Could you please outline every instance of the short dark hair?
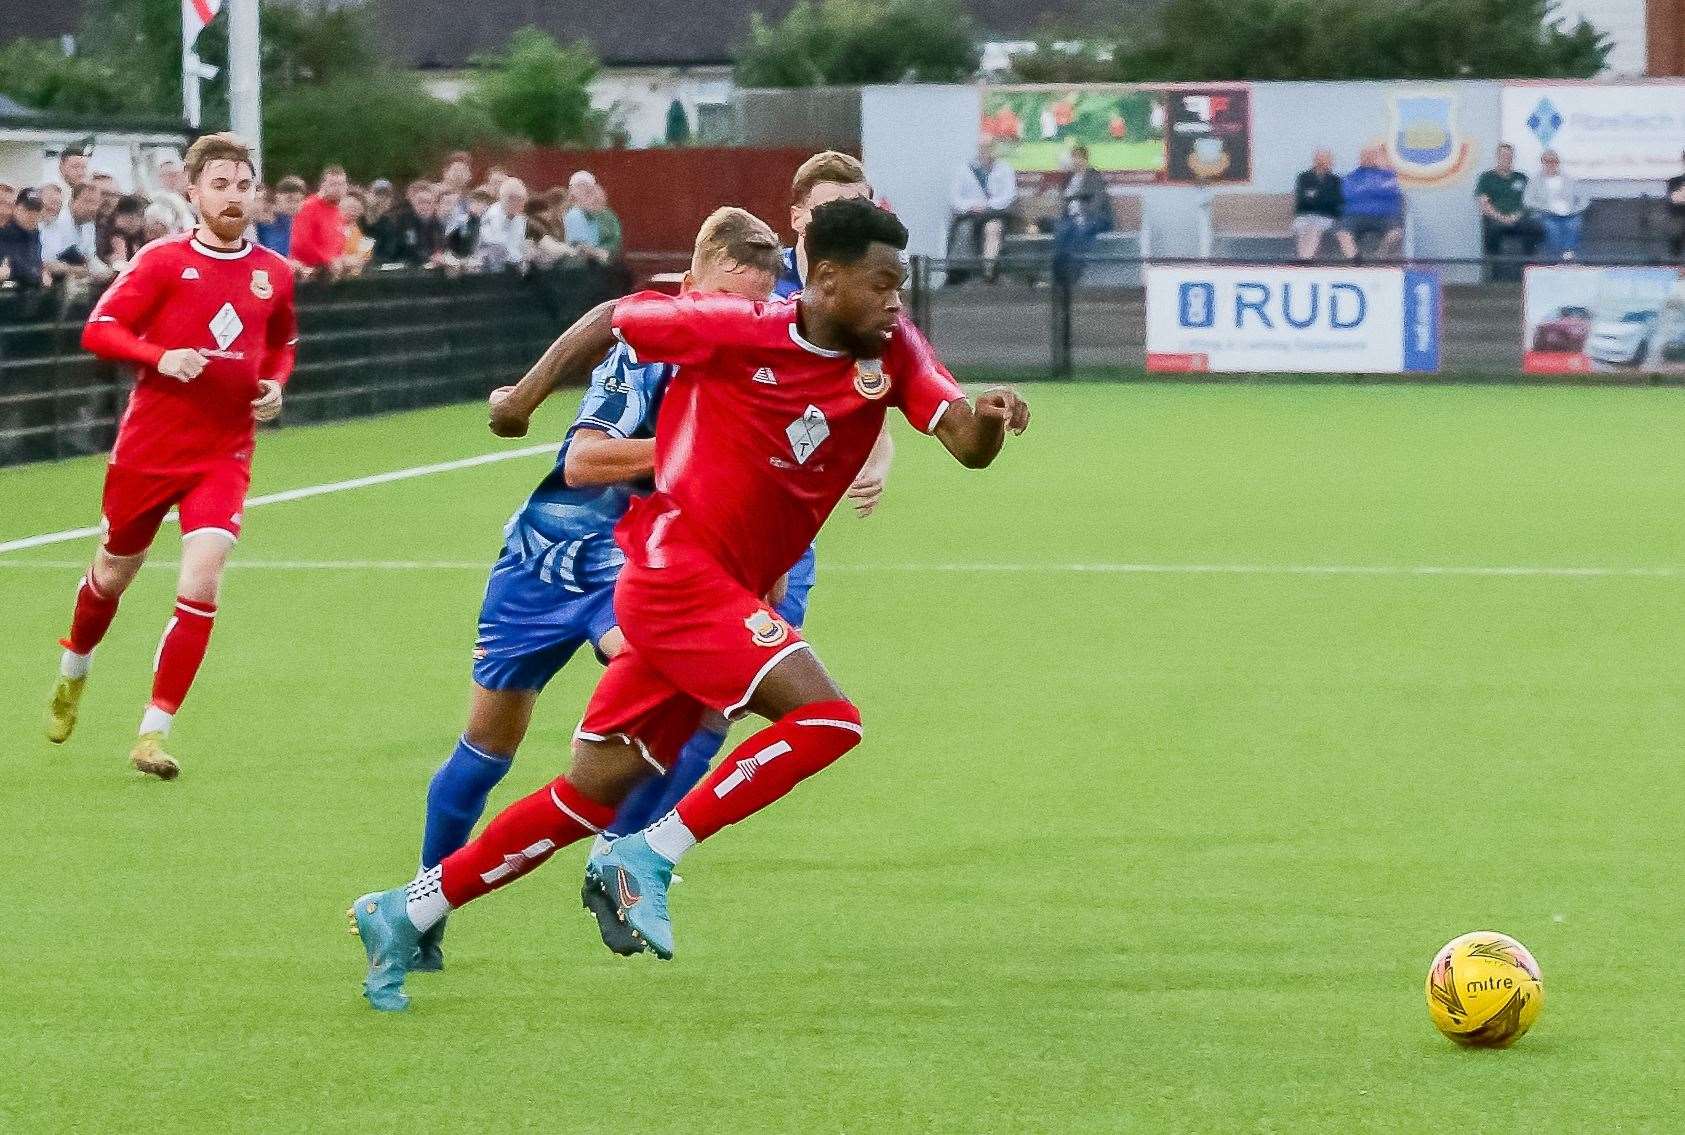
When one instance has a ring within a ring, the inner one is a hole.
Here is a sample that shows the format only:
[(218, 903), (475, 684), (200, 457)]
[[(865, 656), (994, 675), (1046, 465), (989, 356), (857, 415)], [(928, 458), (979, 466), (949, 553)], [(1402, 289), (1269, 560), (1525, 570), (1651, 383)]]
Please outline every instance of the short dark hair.
[(276, 185), (275, 190), (277, 194), (297, 193), (308, 194), (308, 186), (302, 178), (295, 175), (284, 176)]
[(893, 213), (864, 198), (845, 198), (826, 203), (815, 209), (804, 237), (810, 263), (825, 261), (846, 265), (857, 263), (873, 243), (883, 243), (904, 251), (908, 242), (908, 230)]
[(118, 198), (114, 208), (114, 214), (131, 215), (144, 215), (147, 205), (146, 199), (138, 195), (128, 194)]

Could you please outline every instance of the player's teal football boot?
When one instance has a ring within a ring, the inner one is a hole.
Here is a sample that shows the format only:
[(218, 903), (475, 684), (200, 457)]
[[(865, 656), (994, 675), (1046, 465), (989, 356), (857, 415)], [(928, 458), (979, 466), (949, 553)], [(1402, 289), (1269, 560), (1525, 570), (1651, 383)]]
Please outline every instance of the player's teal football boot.
[(364, 946), (370, 965), (364, 984), (364, 995), (375, 1009), (388, 1012), (406, 1010), (410, 1000), (403, 990), (404, 981), (416, 952), (420, 934), (408, 917), (406, 906), (406, 887), (401, 886), (391, 890), (367, 894), (359, 898), (347, 913)]
[(588, 876), (614, 906), (620, 917), (657, 956), (665, 960), (672, 958), (674, 951), (673, 931), (667, 908), (667, 893), (673, 877), (673, 865), (650, 848), (644, 836), (638, 833), (614, 841), (604, 853), (590, 859), (587, 866)]
[(409, 973), (422, 973), (441, 972), (445, 969), (442, 948), (442, 942), (447, 919), (441, 919), (438, 923), (420, 935), (415, 956), (410, 964)]

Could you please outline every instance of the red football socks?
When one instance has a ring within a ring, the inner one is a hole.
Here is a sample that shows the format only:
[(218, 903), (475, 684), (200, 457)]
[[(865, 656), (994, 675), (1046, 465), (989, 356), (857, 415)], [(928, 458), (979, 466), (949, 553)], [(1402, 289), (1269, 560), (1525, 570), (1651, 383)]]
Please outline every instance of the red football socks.
[(862, 733), (860, 711), (848, 700), (809, 703), (745, 740), (676, 806), (677, 816), (698, 842), (774, 803), (801, 781), (821, 771), (861, 742)]
[(192, 601), (178, 597), (174, 614), (164, 631), (155, 662), (151, 705), (167, 714), (175, 715), (193, 682), (205, 655), (216, 614), (215, 603)]
[(558, 849), (597, 832), (612, 821), (616, 808), (587, 799), (563, 776), (500, 811), (477, 838), (442, 860), (440, 881), (444, 897), (453, 909), (506, 885), (541, 865)]
[(76, 654), (87, 655), (102, 641), (112, 622), (119, 604), (119, 596), (107, 596), (94, 583), (91, 570), (83, 578), (77, 590), (73, 618), (69, 635), (60, 641), (61, 645)]

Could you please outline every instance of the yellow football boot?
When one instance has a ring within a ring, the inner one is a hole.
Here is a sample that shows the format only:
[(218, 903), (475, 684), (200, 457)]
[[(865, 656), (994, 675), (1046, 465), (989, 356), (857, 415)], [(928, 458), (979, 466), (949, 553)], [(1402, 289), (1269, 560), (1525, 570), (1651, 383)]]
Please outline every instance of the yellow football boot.
[(55, 684), (48, 712), (47, 737), (53, 744), (62, 744), (72, 735), (78, 719), (79, 704), (87, 681), (87, 677), (71, 678), (60, 675)]
[(138, 771), (167, 781), (176, 778), (180, 771), (180, 765), (163, 748), (165, 733), (155, 731), (141, 734), (130, 753), (131, 763)]

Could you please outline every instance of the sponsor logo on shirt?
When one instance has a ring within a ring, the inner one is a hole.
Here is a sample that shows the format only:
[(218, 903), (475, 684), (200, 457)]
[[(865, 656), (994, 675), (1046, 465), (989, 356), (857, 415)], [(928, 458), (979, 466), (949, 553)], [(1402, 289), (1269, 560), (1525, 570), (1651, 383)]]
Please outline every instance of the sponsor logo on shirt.
[(783, 643), (789, 636), (789, 627), (769, 611), (760, 608), (744, 620), (744, 624), (751, 634), (752, 641), (758, 646), (773, 647)]
[(856, 366), (855, 390), (864, 397), (870, 400), (878, 400), (886, 395), (890, 387), (890, 379), (884, 371), (880, 360), (858, 360)]
[(801, 417), (790, 424), (786, 431), (797, 463), (804, 464), (829, 436), (829, 424), (823, 412), (815, 405), (809, 404)]
[(244, 330), (243, 323), (231, 303), (225, 303), (210, 322), (209, 329), (219, 350), (226, 351)]
[(250, 288), (253, 295), (260, 300), (268, 300), (273, 296), (274, 290), (267, 269), (254, 269), (251, 277)]

